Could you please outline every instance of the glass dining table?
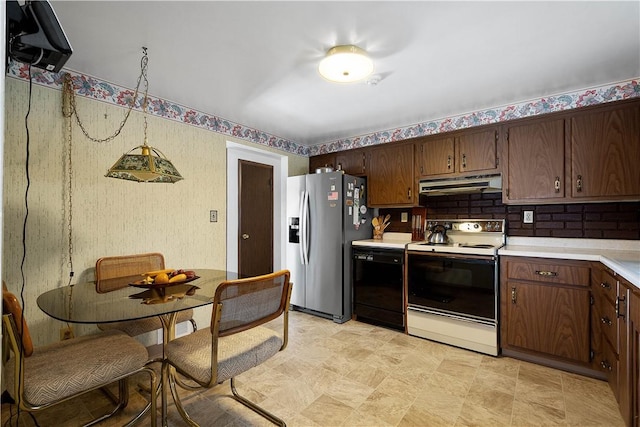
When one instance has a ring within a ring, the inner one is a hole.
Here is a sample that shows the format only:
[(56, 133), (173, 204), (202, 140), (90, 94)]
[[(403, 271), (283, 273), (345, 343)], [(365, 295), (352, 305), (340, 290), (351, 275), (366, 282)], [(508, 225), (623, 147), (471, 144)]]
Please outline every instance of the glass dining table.
[[(185, 283), (164, 285), (146, 285), (141, 282), (142, 276), (134, 276), (127, 278), (118, 278), (119, 282), (125, 279), (130, 285), (120, 289), (106, 293), (97, 293), (94, 282), (80, 283), (50, 290), (37, 297), (37, 305), (45, 313), (53, 318), (64, 322), (86, 324), (94, 324), (136, 320), (152, 317), (159, 317), (162, 323), (164, 343), (174, 339), (176, 314), (180, 311), (205, 306), (211, 304), (218, 285), (225, 281), (239, 278), (237, 273), (211, 269), (193, 269), (198, 277)], [(176, 379), (172, 371), (171, 378), (161, 377), (161, 387), (167, 387), (169, 381), (173, 399)], [(167, 412), (166, 393), (162, 392), (162, 425), (167, 426)]]

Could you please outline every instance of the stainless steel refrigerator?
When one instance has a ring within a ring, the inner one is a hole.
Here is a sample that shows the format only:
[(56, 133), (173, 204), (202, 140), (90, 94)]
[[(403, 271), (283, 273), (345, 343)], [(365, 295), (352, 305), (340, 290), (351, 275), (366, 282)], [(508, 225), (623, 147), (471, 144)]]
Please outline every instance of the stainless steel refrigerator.
[(366, 205), (366, 195), (367, 191), (365, 179), (347, 175), (340, 172), (329, 172), (289, 177), (287, 183), (287, 215), (288, 227), (287, 260), (286, 267), (291, 271), (292, 291), (291, 304), (293, 309), (303, 311), (333, 319), (336, 323), (343, 323), (351, 318), (352, 310), (351, 266), (351, 241), (372, 238), (371, 214)]

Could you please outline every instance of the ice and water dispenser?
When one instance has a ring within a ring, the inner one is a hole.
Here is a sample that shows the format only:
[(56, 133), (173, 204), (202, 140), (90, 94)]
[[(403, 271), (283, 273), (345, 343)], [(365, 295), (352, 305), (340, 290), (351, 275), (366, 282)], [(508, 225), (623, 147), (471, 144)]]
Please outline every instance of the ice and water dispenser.
[(289, 243), (300, 243), (299, 226), (299, 218), (297, 217), (290, 217), (289, 220), (289, 225), (288, 230), (289, 228), (288, 239)]

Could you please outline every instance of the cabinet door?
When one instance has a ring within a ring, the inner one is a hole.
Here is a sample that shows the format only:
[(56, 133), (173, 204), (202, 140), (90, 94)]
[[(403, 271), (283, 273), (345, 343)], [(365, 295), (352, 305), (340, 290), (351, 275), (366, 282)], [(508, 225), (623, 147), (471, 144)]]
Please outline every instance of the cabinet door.
[(621, 414), (627, 426), (631, 425), (632, 401), (631, 402), (632, 390), (631, 375), (632, 373), (630, 353), (630, 341), (631, 335), (629, 317), (629, 302), (631, 295), (630, 284), (626, 285), (623, 279), (618, 282), (618, 329), (619, 343), (618, 394), (618, 401)]
[(336, 154), (336, 169), (343, 170), (346, 174), (358, 176), (364, 175), (366, 173), (365, 166), (365, 154), (363, 150), (359, 149), (357, 150), (351, 150), (340, 152)]
[(633, 105), (578, 115), (571, 118), (571, 198), (607, 198), (640, 196), (640, 105)]
[(562, 358), (572, 361), (588, 363), (590, 354), (589, 331), (589, 309), (590, 305), (588, 289), (510, 281), (508, 285), (508, 290), (511, 294), (511, 301), (507, 305), (507, 338), (509, 346), (516, 347)]
[(519, 126), (512, 126), (507, 129), (507, 156), (505, 168), (508, 172), (502, 177), (505, 181), (505, 203), (523, 202), (563, 200), (565, 195), (564, 184), (565, 133), (564, 126), (564, 119), (557, 120), (541, 121)]
[(453, 137), (448, 138), (430, 139), (419, 144), (419, 158), (420, 176), (424, 177), (434, 175), (451, 174), (455, 173), (455, 141)]
[(456, 170), (462, 173), (484, 171), (490, 172), (496, 170), (498, 166), (497, 155), (497, 151), (498, 129), (492, 129), (474, 132), (472, 131), (464, 133), (457, 138), (457, 149)]
[(629, 330), (630, 334), (629, 345), (629, 365), (631, 370), (630, 374), (631, 386), (631, 412), (632, 420), (631, 425), (636, 427), (640, 425), (640, 292), (637, 288), (630, 294), (629, 309), (630, 314), (629, 323)]
[(414, 189), (413, 154), (413, 144), (404, 144), (396, 147), (392, 145), (377, 147), (370, 151), (368, 176), (369, 188), (369, 205), (374, 206), (411, 206), (414, 202), (415, 193)]
[(336, 164), (336, 153), (328, 153), (326, 154), (318, 155), (310, 157), (309, 162), (309, 173), (315, 173), (316, 168), (325, 167), (330, 167), (335, 168)]

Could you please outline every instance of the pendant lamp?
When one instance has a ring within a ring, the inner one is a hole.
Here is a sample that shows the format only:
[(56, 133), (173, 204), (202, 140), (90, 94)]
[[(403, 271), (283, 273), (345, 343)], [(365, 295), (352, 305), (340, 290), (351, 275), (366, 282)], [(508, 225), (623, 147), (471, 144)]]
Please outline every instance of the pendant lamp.
[[(121, 156), (119, 160), (110, 168), (105, 176), (108, 177), (142, 182), (165, 183), (175, 183), (183, 178), (168, 158), (159, 150), (148, 145), (147, 126), (148, 90), (147, 68), (148, 60), (147, 49), (143, 47), (143, 57), (141, 61), (142, 76), (145, 83), (145, 90), (143, 102), (144, 132), (144, 143), (134, 148)], [(136, 154), (133, 151), (140, 149), (140, 153)]]

